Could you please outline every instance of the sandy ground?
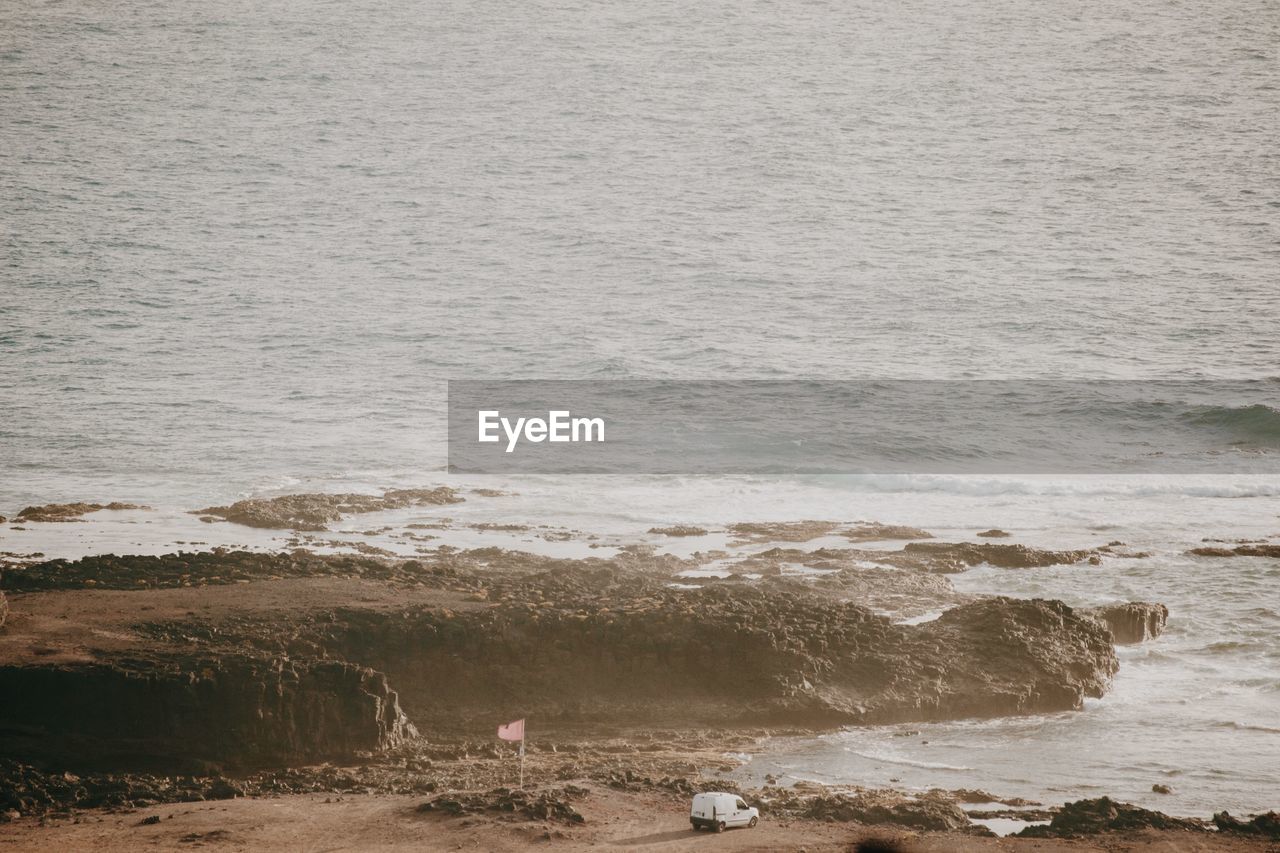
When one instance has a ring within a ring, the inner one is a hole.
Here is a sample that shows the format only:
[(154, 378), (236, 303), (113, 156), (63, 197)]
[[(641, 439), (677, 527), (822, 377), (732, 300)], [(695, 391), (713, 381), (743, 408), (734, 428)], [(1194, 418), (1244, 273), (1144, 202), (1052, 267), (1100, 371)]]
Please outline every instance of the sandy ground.
[(197, 617), (214, 618), (231, 613), (243, 615), (301, 613), (323, 607), (356, 606), (366, 609), (394, 609), (417, 605), (441, 606), (462, 610), (479, 606), (457, 593), (442, 590), (393, 587), (383, 583), (347, 578), (324, 577), (289, 579), (171, 589), (112, 590), (61, 590), (49, 592), (7, 593), (12, 611), (0, 638), (0, 664), (55, 664), (89, 662), (96, 658), (95, 652), (108, 653), (144, 646), (151, 650), (161, 647), (154, 640), (140, 638), (134, 629), (135, 624)]
[[(1280, 844), (1189, 833), (1150, 833), (1065, 841), (920, 834), (843, 824), (802, 821), (781, 822), (764, 819), (756, 829), (734, 829), (721, 834), (691, 831), (684, 812), (670, 798), (644, 793), (622, 793), (594, 786), (590, 795), (578, 804), (587, 824), (572, 826), (487, 817), (447, 817), (415, 811), (423, 797), (374, 796), (334, 797), (314, 795), (158, 806), (125, 813), (84, 812), (73, 818), (51, 818), (43, 825), (31, 818), (0, 826), (0, 851), (137, 851), (141, 850), (304, 851), (525, 851), (529, 849), (675, 851), (854, 851), (860, 840), (893, 839), (903, 853), (943, 853), (947, 851), (1135, 851), (1139, 853), (1190, 853), (1200, 851), (1280, 851)], [(154, 825), (142, 823), (152, 815), (161, 819)]]

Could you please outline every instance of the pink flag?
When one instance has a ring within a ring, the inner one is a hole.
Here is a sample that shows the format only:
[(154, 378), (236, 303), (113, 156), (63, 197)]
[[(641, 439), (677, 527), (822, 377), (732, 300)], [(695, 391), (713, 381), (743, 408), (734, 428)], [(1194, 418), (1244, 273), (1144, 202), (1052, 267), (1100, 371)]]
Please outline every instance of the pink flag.
[(523, 741), (524, 737), (524, 718), (505, 725), (498, 726), (497, 737), (507, 741)]

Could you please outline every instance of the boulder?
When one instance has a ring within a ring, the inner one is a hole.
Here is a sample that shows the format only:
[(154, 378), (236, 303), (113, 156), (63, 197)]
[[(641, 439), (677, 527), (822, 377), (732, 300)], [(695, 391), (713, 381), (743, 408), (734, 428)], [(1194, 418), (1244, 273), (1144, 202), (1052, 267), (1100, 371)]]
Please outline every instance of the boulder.
[(1081, 612), (1098, 620), (1110, 630), (1117, 644), (1132, 644), (1139, 643), (1158, 637), (1163, 633), (1168, 617), (1168, 608), (1163, 604), (1143, 602), (1129, 602), (1086, 609)]

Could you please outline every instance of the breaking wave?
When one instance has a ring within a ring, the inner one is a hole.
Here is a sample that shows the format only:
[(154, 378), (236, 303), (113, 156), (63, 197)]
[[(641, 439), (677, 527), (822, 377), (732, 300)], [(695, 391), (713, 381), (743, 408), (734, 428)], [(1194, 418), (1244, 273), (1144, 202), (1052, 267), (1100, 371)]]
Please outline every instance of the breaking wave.
[(1071, 478), (1029, 478), (910, 474), (853, 474), (823, 478), (848, 491), (877, 493), (943, 493), (977, 497), (1010, 495), (1045, 496), (1118, 496), (1140, 497), (1165, 495), (1208, 498), (1280, 497), (1280, 478), (1238, 481), (1192, 476), (1152, 475), (1124, 480), (1104, 476), (1082, 475)]
[(1184, 422), (1199, 427), (1205, 427), (1228, 432), (1236, 437), (1239, 444), (1251, 444), (1269, 447), (1280, 447), (1280, 410), (1260, 403), (1246, 406), (1198, 406), (1180, 416)]

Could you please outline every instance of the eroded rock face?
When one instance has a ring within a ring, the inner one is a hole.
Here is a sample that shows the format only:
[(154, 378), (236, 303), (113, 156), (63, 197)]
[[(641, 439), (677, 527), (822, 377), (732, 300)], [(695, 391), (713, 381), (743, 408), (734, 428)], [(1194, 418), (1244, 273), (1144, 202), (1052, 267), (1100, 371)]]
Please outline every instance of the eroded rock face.
[(83, 515), (101, 510), (126, 510), (147, 509), (143, 506), (129, 503), (113, 502), (105, 504), (76, 502), (78, 503), (54, 504), (26, 507), (14, 518), (14, 522), (62, 522), (79, 520)]
[(1109, 628), (1117, 644), (1135, 644), (1156, 638), (1162, 634), (1166, 625), (1168, 616), (1168, 609), (1164, 604), (1141, 602), (1129, 602), (1087, 609), (1082, 612), (1099, 620)]
[(360, 751), (376, 751), (390, 747), (417, 733), (403, 713), (384, 675), (366, 667), (334, 661), (297, 662), (246, 657), (195, 658), (132, 661), (74, 666), (2, 666), (0, 675), (0, 754), (60, 760), (71, 766), (109, 762), (112, 766), (159, 765), (205, 761), (241, 766), (261, 766), (346, 758)]
[(7, 618), (9, 610), (9, 605), (6, 597), (2, 591), (0, 591), (0, 628), (3, 627)]
[(382, 496), (359, 494), (303, 494), (245, 500), (226, 506), (205, 508), (196, 513), (252, 527), (312, 531), (326, 530), (328, 524), (339, 520), (347, 515), (417, 506), (453, 504), (465, 501), (451, 487), (440, 487), (433, 489), (407, 489), (386, 491)]
[(337, 657), (387, 671), (414, 720), (429, 727), (449, 726), (477, 715), (536, 714), (544, 718), (656, 724), (698, 723), (826, 726), (1045, 712), (1080, 708), (1086, 696), (1101, 696), (1117, 666), (1109, 633), (1097, 620), (1077, 615), (1059, 602), (990, 599), (962, 605), (923, 625), (897, 625), (859, 605), (835, 599), (821, 590), (727, 586), (682, 591), (619, 569), (572, 566), (483, 588), (485, 606), (464, 610), (413, 608), (392, 614), (351, 609), (293, 621), (244, 619), (218, 626), (187, 622), (153, 626), (157, 639), (185, 638), (211, 644), (250, 644), (263, 651)]
[(976, 565), (987, 564), (1000, 568), (1018, 569), (1077, 563), (1090, 557), (1092, 552), (1084, 550), (1055, 551), (1014, 544), (911, 542), (904, 547), (903, 553), (921, 558), (928, 570), (943, 572), (959, 572)]

